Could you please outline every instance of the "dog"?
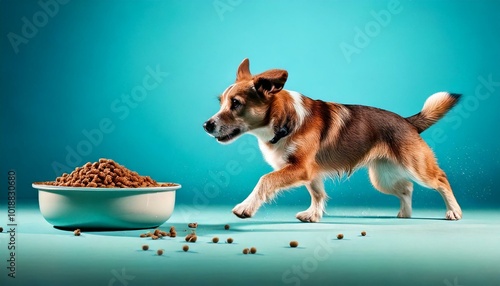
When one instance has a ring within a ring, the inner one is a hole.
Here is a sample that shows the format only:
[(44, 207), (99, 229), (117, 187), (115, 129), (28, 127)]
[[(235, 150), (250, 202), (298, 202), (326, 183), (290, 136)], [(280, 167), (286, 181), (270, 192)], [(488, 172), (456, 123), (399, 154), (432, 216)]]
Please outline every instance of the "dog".
[(272, 69), (256, 75), (251, 75), (249, 60), (245, 58), (238, 67), (235, 83), (226, 88), (219, 98), (220, 110), (203, 124), (205, 131), (220, 143), (229, 144), (243, 134), (248, 133), (255, 135), (265, 160), (273, 167), (274, 171), (262, 176), (253, 190), (245, 200), (233, 208), (232, 213), (241, 218), (251, 218), (263, 203), (272, 200), (278, 192), (298, 186), (305, 185), (311, 197), (311, 203), (308, 209), (296, 214), (296, 218), (303, 222), (319, 222), (324, 214), (327, 197), (323, 181), (325, 177), (350, 175), (359, 168), (367, 165), (371, 183), (380, 192), (397, 196), (400, 200), (399, 218), (410, 218), (412, 213), (412, 201), (413, 181), (420, 185), (439, 191), (446, 205), (445, 219), (450, 220), (462, 219), (462, 212), (444, 172), (438, 165), (433, 152), (419, 134), (441, 119), (460, 99), (460, 94), (441, 92), (431, 95), (425, 102), (422, 110), (415, 115), (405, 118), (389, 111), (367, 106), (332, 103), (312, 99), (297, 92), (283, 89), (289, 73), (281, 69)]

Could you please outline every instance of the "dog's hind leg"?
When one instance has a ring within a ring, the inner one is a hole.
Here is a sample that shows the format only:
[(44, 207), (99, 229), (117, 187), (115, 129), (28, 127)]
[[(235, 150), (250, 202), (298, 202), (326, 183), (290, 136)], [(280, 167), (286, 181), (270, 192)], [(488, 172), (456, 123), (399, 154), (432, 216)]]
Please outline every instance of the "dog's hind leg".
[(400, 200), (400, 210), (397, 216), (399, 218), (410, 218), (412, 213), (412, 201), (413, 183), (407, 179), (407, 174), (403, 167), (386, 159), (379, 159), (370, 163), (369, 168), (369, 174), (370, 180), (374, 187), (382, 193), (396, 195)]
[(446, 175), (443, 170), (441, 170), (437, 163), (432, 150), (424, 143), (425, 145), (420, 146), (419, 151), (411, 154), (407, 161), (412, 163), (407, 167), (412, 177), (412, 179), (421, 185), (428, 188), (434, 189), (439, 192), (444, 200), (447, 210), (445, 216), (446, 219), (451, 220), (458, 220), (462, 218), (462, 211), (452, 191)]
[(311, 183), (306, 184), (306, 187), (309, 192), (311, 196), (311, 205), (307, 210), (300, 212), (296, 214), (296, 218), (303, 222), (319, 222), (321, 219), (325, 210), (325, 202), (327, 198), (324, 188), (324, 183), (322, 177), (318, 175), (318, 177), (310, 182)]

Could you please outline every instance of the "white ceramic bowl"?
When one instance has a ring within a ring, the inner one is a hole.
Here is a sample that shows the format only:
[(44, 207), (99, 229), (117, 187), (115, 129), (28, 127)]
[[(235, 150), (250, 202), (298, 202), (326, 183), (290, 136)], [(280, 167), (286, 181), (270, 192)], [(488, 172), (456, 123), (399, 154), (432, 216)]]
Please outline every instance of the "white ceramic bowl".
[(39, 205), (41, 213), (47, 222), (57, 227), (66, 228), (109, 229), (128, 229), (149, 228), (159, 226), (169, 219), (174, 209), (176, 190), (182, 187), (178, 184), (166, 187), (126, 188), (97, 188), (54, 186), (39, 184), (32, 184), (33, 188), (38, 189), (39, 193)]

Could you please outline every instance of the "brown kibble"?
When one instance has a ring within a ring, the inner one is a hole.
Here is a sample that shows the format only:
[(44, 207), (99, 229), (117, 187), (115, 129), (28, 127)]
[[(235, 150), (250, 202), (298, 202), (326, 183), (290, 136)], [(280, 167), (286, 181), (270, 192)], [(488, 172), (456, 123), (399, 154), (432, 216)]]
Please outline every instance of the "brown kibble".
[(0, 227), (0, 233), (3, 232), (3, 227)]
[(173, 226), (171, 227), (169, 233), (170, 231), (170, 237), (176, 237), (177, 233), (175, 227)]
[(231, 238), (229, 238), (225, 241), (230, 244), (233, 243), (233, 239)]
[(114, 187), (125, 188), (150, 187), (173, 186), (177, 184), (167, 183), (159, 183), (149, 177), (141, 176), (136, 172), (128, 169), (110, 159), (101, 158), (98, 162), (92, 163), (88, 162), (81, 167), (77, 167), (70, 174), (64, 173), (53, 181), (39, 183), (42, 184), (57, 186), (61, 186), (101, 188), (109, 188)]
[(158, 236), (159, 236), (160, 232), (160, 230), (159, 229), (155, 229), (154, 233), (153, 234), (153, 235)]
[(152, 240), (157, 240), (159, 237), (155, 235), (153, 235), (151, 236)]
[(189, 223), (188, 226), (190, 228), (197, 228), (198, 224), (199, 223), (193, 222), (195, 223)]
[(75, 237), (76, 236), (80, 236), (81, 234), (81, 230), (80, 229), (76, 229), (74, 232)]
[(224, 227), (225, 230), (229, 230), (230, 229), (230, 225), (228, 224), (227, 223)]
[(257, 251), (258, 250), (254, 247), (252, 247), (251, 246), (250, 251), (251, 254), (255, 254)]
[(361, 234), (362, 236), (366, 236), (366, 231), (362, 231)]
[(188, 242), (189, 242), (193, 243), (197, 241), (197, 237), (195, 233), (190, 233), (192, 234), (189, 234), (185, 237), (185, 241)]
[(165, 237), (167, 236), (171, 236), (169, 235), (171, 234), (164, 231), (161, 231), (160, 234)]
[(248, 248), (244, 248), (243, 250), (243, 254), (248, 254), (249, 253), (249, 249)]
[(189, 246), (187, 245), (183, 245), (182, 249), (185, 253), (186, 252), (189, 250)]
[(294, 248), (298, 246), (299, 245), (298, 241), (290, 241), (289, 246), (290, 244), (290, 247)]
[(163, 249), (158, 249), (157, 252), (158, 257), (159, 256), (163, 255), (164, 251)]
[(139, 235), (141, 236), (139, 237), (143, 238), (147, 237), (147, 234), (144, 233)]
[(219, 238), (217, 237), (213, 237), (212, 240), (213, 243), (218, 243), (219, 242)]
[(337, 235), (337, 239), (339, 239), (339, 240), (344, 238), (344, 235), (341, 233)]
[(149, 246), (147, 245), (142, 245), (142, 250), (146, 251), (149, 250)]

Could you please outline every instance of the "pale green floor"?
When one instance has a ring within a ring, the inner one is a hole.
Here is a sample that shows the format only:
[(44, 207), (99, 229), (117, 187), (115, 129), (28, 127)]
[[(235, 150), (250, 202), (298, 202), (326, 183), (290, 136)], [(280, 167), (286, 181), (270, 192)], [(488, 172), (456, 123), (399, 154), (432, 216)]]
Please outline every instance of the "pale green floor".
[[(178, 229), (178, 237), (154, 240), (138, 237), (144, 230), (104, 232), (85, 232), (78, 238), (72, 232), (55, 229), (42, 218), (36, 205), (17, 208), (16, 279), (8, 278), (6, 265), (8, 233), (0, 233), (0, 285), (152, 285), (158, 281), (162, 285), (404, 285), (443, 285), (447, 286), (500, 285), (500, 211), (464, 209), (464, 219), (457, 222), (443, 221), (444, 210), (414, 210), (414, 219), (395, 219), (396, 209), (381, 209), (373, 210), (330, 208), (332, 213), (317, 224), (300, 223), (293, 218), (300, 208), (271, 205), (261, 209), (254, 219), (240, 220), (231, 214), (231, 206), (210, 206), (200, 209), (179, 205), (170, 220), (160, 228), (167, 230), (171, 224)], [(198, 221), (198, 241), (190, 245), (190, 251), (186, 253), (181, 251), (188, 222)], [(242, 248), (254, 246), (259, 250), (256, 255), (242, 255)], [(288, 245), (291, 240), (299, 240), (299, 247), (292, 250)], [(210, 242), (216, 235), (222, 240), (217, 245)], [(141, 251), (142, 244), (149, 244), (151, 251)], [(155, 255), (158, 248), (166, 250), (163, 256)], [(234, 239), (233, 245), (222, 242), (229, 237)], [(336, 240), (337, 233), (344, 233), (344, 240)], [(232, 226), (227, 232), (222, 226), (227, 223)], [(359, 236), (362, 229), (368, 233), (366, 237)]]

